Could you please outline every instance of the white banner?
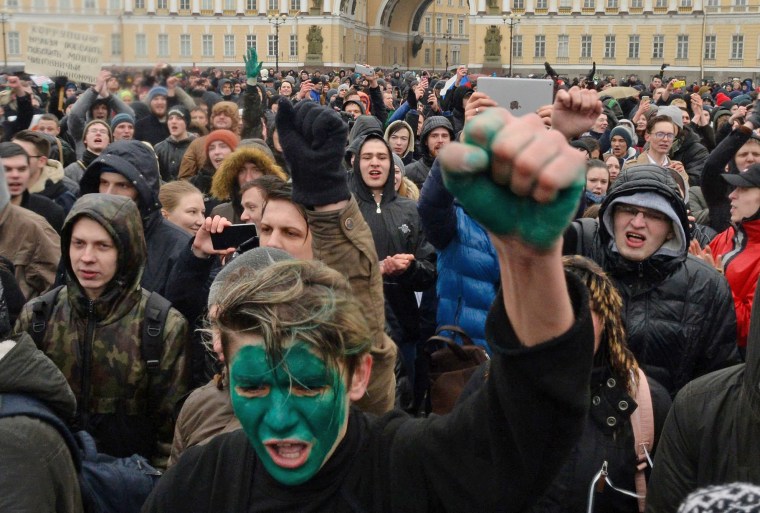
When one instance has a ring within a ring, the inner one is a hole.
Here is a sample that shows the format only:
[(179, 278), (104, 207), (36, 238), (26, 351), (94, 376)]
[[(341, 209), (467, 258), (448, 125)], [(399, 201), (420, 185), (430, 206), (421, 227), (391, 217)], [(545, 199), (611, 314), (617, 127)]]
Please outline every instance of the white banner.
[(103, 60), (103, 36), (43, 26), (31, 25), (27, 46), (27, 60), (25, 66), (25, 73), (43, 75), (50, 77), (67, 76), (69, 81), (94, 84), (101, 69)]

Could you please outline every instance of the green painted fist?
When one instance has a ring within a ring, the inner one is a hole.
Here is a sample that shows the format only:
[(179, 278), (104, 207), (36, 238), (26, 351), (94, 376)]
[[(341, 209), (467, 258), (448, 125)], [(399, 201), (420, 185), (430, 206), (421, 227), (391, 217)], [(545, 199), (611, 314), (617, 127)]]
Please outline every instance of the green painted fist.
[(563, 135), (555, 131), (548, 131), (538, 116), (532, 115), (516, 118), (503, 109), (491, 108), (472, 119), (465, 127), (463, 144), (453, 143), (445, 147), (439, 158), (445, 185), (472, 217), (495, 235), (515, 235), (528, 244), (540, 249), (548, 249), (560, 238), (576, 212), (585, 182), (585, 159), (579, 152), (568, 145)]
[(263, 64), (263, 62), (258, 61), (257, 53), (255, 47), (250, 47), (247, 52), (247, 55), (244, 55), (244, 59), (246, 70), (246, 75), (247, 79), (257, 79)]

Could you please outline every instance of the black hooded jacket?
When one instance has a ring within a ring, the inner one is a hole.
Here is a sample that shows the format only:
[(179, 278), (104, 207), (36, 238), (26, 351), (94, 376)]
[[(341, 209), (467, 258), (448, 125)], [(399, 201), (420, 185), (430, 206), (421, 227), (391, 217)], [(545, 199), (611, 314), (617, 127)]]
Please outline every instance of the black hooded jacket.
[(421, 189), (429, 173), (435, 158), (430, 151), (427, 142), (429, 134), (437, 128), (446, 128), (450, 133), (451, 138), (453, 141), (454, 135), (452, 126), (448, 119), (442, 116), (431, 116), (424, 121), (420, 137), (419, 147), (422, 158), (406, 166), (406, 175)]
[[(697, 489), (717, 484), (740, 482), (760, 483), (760, 477), (760, 405), (760, 309), (755, 308), (752, 313), (747, 348), (746, 363), (712, 373), (690, 383), (678, 394), (665, 425), (654, 466), (647, 499), (647, 511), (653, 513), (674, 512), (688, 494)], [(755, 305), (759, 301), (760, 287), (754, 295)]]
[[(414, 201), (397, 195), (394, 186), (394, 175), (390, 172), (384, 187), (381, 202), (377, 204), (370, 189), (364, 182), (360, 169), (360, 158), (354, 160), (354, 170), (349, 175), (349, 187), (355, 196), (361, 211), (372, 233), (378, 257), (382, 261), (385, 257), (403, 253), (415, 255), (415, 259), (403, 274), (396, 276), (384, 276), (384, 289), (387, 303), (402, 326), (406, 343), (415, 343), (419, 337), (419, 313), (414, 292), (424, 290), (435, 283), (436, 275), (435, 253), (433, 247), (426, 240), (422, 232), (420, 218)], [(388, 147), (381, 135), (372, 134), (363, 140), (371, 139), (381, 141)], [(362, 147), (363, 141), (358, 147), (357, 152)], [(389, 156), (393, 152), (388, 146)], [(405, 341), (395, 340), (399, 344)]]
[(100, 175), (104, 171), (117, 172), (124, 176), (134, 185), (138, 192), (137, 204), (142, 218), (147, 249), (147, 259), (140, 286), (149, 291), (164, 295), (167, 279), (179, 252), (189, 241), (190, 235), (180, 228), (163, 218), (159, 199), (160, 179), (157, 159), (153, 151), (140, 141), (117, 141), (108, 145), (98, 158), (87, 168), (80, 182), (82, 195), (98, 192)]
[[(626, 259), (613, 249), (613, 236), (603, 222), (589, 224), (575, 221), (566, 233), (564, 252), (581, 254), (597, 262), (608, 273), (622, 295), (624, 302), (624, 316), (629, 346), (646, 372), (664, 386), (673, 395), (692, 379), (737, 362), (736, 335), (736, 319), (731, 292), (727, 281), (713, 268), (687, 253), (686, 247), (676, 256), (668, 256), (657, 252), (644, 261), (638, 262)], [(622, 172), (609, 191), (600, 209), (599, 219), (603, 219), (613, 200), (638, 193), (652, 192), (664, 197), (677, 215), (685, 234), (689, 233), (685, 204), (681, 200), (675, 180), (657, 166), (641, 165)]]

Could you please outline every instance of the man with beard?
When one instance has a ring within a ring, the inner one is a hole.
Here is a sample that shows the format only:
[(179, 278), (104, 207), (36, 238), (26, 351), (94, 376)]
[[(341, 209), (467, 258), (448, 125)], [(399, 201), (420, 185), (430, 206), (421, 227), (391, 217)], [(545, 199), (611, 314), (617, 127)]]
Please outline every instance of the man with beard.
[(424, 121), (420, 137), (420, 145), (422, 154), (422, 158), (406, 167), (406, 175), (421, 189), (430, 171), (432, 165), (442, 148), (453, 140), (454, 136), (453, 128), (448, 119), (442, 116), (431, 116)]
[(135, 125), (134, 139), (147, 142), (154, 146), (170, 135), (167, 125), (167, 112), (174, 106), (180, 103), (191, 109), (195, 104), (190, 97), (178, 86), (179, 78), (171, 76), (167, 80), (166, 87), (160, 86), (153, 87), (148, 93), (147, 102), (150, 110), (150, 114), (138, 120)]

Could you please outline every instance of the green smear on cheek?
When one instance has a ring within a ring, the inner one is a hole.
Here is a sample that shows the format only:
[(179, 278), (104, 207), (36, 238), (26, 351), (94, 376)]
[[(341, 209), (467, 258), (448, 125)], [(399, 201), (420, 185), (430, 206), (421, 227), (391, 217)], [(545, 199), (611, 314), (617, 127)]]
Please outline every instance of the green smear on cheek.
[[(286, 485), (296, 485), (306, 482), (316, 474), (322, 466), (335, 445), (347, 420), (346, 395), (346, 386), (338, 371), (330, 368), (302, 342), (297, 342), (288, 349), (279, 365), (274, 366), (267, 358), (263, 345), (245, 345), (233, 356), (230, 371), (230, 384), (233, 409), (259, 458), (272, 477)], [(276, 461), (264, 443), (271, 440), (304, 442), (312, 446), (307, 459), (296, 468), (287, 468)]]

